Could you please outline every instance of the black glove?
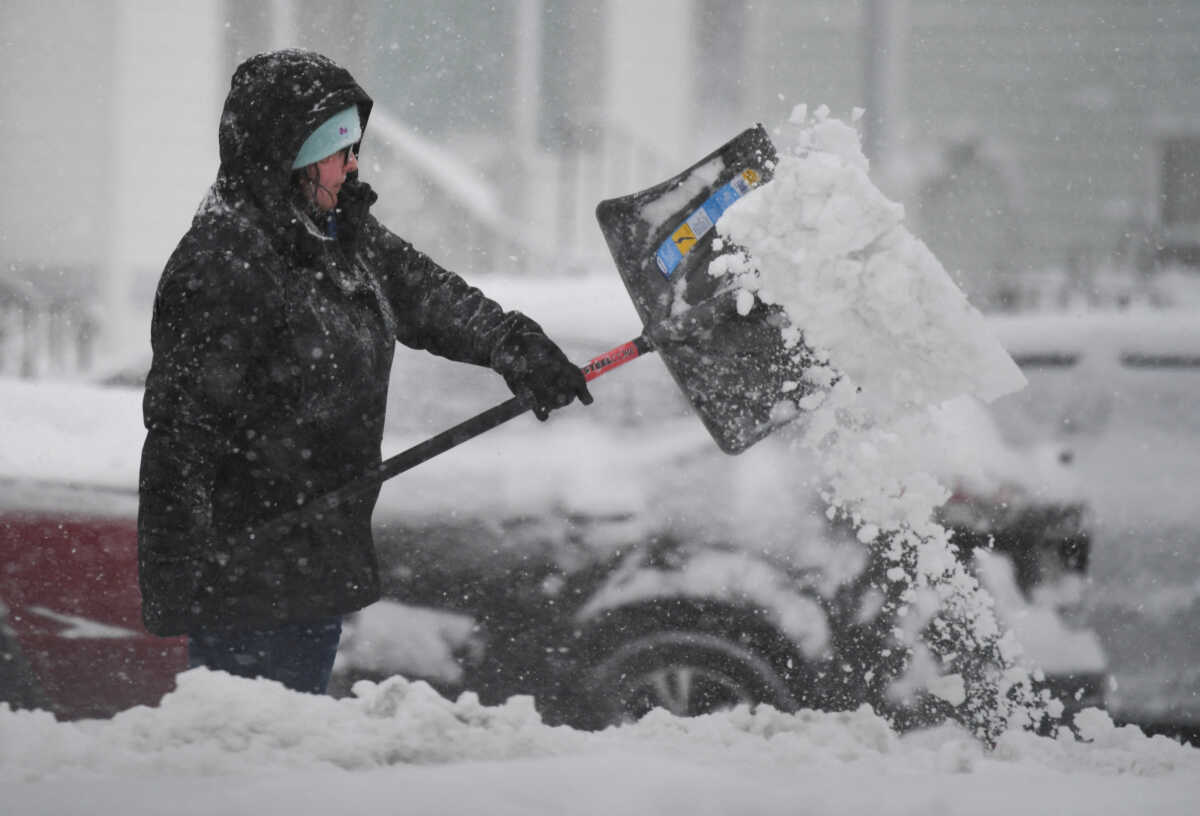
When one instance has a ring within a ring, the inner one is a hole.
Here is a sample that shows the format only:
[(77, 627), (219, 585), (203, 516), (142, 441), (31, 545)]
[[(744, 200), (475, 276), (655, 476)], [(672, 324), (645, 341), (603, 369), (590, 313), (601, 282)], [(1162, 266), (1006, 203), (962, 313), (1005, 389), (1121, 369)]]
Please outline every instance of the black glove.
[(588, 390), (583, 373), (566, 356), (556, 344), (545, 335), (537, 324), (525, 317), (522, 323), (509, 332), (497, 346), (492, 355), (492, 368), (502, 375), (514, 395), (533, 410), (539, 420), (545, 421), (553, 409), (564, 407), (577, 397), (586, 405), (594, 401)]

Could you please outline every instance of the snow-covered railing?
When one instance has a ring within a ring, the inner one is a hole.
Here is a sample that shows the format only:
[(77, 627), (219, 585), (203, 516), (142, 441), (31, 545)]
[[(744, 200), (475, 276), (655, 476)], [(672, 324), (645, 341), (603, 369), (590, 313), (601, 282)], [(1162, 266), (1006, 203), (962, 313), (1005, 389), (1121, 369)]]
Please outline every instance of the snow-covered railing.
[(92, 343), (96, 329), (96, 319), (86, 304), (86, 296), (69, 288), (59, 291), (50, 291), (38, 282), (48, 277), (44, 270), (37, 270), (37, 278), (22, 279), (12, 272), (0, 272), (0, 376), (31, 379), (49, 376), (71, 376), (85, 372), (92, 364)]
[(384, 222), (440, 261), (458, 271), (525, 273), (542, 276), (609, 262), (594, 216), (595, 207), (602, 198), (626, 194), (677, 171), (641, 137), (619, 124), (601, 119), (577, 126), (578, 138), (567, 138), (556, 152), (511, 149), (513, 189), (501, 189), (461, 157), (419, 133), (392, 112), (376, 104), (372, 112), (364, 155), (363, 176), (382, 192), (377, 210)]
[(500, 191), (458, 156), (416, 132), (388, 110), (375, 105), (368, 130), (371, 149), (364, 153), (366, 164), (364, 176), (382, 192), (380, 209), (387, 224), (440, 261), (460, 271), (473, 268), (482, 271), (549, 268), (554, 246), (527, 223), (511, 216), (514, 206), (506, 204)]

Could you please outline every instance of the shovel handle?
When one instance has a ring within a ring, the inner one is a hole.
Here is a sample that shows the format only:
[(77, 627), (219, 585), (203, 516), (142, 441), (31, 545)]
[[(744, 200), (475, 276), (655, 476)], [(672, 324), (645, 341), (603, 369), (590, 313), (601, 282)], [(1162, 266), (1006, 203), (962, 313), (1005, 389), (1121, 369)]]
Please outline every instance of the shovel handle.
[[(387, 459), (371, 470), (339, 488), (315, 498), (304, 505), (263, 524), (251, 531), (250, 538), (282, 536), (295, 526), (308, 519), (315, 518), (369, 492), (387, 480), (527, 412), (530, 408), (517, 397), (513, 397)], [(589, 382), (620, 366), (654, 350), (653, 344), (646, 336), (642, 335), (590, 360), (581, 370)]]

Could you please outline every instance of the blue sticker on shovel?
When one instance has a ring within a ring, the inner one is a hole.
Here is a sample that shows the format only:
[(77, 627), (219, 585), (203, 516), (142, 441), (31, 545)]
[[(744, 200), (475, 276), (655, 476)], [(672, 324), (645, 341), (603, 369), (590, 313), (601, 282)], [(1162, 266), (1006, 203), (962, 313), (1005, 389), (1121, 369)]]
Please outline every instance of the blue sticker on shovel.
[(669, 279), (684, 258), (714, 226), (724, 212), (758, 183), (760, 176), (754, 169), (746, 169), (728, 183), (719, 188), (672, 233), (670, 237), (661, 244), (656, 253), (656, 262), (663, 275)]

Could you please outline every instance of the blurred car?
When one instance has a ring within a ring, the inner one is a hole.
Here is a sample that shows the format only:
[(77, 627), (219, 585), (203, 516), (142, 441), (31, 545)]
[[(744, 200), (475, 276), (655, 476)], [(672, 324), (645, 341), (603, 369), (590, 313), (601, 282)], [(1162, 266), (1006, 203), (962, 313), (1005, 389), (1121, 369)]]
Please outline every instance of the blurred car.
[(174, 675), (186, 667), (185, 640), (154, 638), (142, 628), (136, 570), (136, 476), (140, 445), (140, 389), (0, 380), (3, 443), (0, 447), (0, 608), (7, 614), (0, 614), (0, 701), (47, 709), (64, 718), (105, 716), (137, 704), (152, 703), (174, 687)]
[[(887, 712), (908, 704), (903, 688), (922, 685), (884, 665), (893, 622), (880, 617), (872, 559), (848, 526), (830, 522), (819, 498), (819, 468), (781, 433), (734, 458), (719, 452), (659, 361), (651, 355), (593, 382), (594, 406), (559, 411), (544, 426), (526, 415), (390, 481), (381, 494), (374, 521), (383, 563), (385, 599), (348, 619), (335, 670), (334, 693), (348, 693), (356, 681), (397, 674), (426, 680), (447, 695), (474, 690), (486, 703), (531, 694), (547, 720), (591, 728), (638, 717), (657, 705), (684, 716), (760, 701), (785, 709), (854, 707), (866, 701)], [(0, 459), (0, 477), (10, 486), (0, 519), (7, 568), (0, 575), (0, 598), (10, 609), (8, 653), (28, 665), (8, 696), (41, 695), (63, 716), (91, 716), (158, 699), (184, 664), (183, 641), (151, 639), (138, 624), (134, 533), (136, 466), (142, 438), (137, 386), (90, 387), (5, 384), (8, 431), (29, 453)], [(1003, 445), (988, 412), (965, 400), (942, 415), (971, 459), (943, 457), (941, 475), (956, 492), (943, 515), (989, 587), (1005, 622), (1017, 629), (1030, 662), (1043, 668), (1070, 708), (1102, 701), (1105, 660), (1093, 633), (1073, 619), (1090, 557), (1086, 510), (1071, 492), (1068, 457), (1051, 445)], [(616, 276), (611, 279), (484, 281), (489, 294), (536, 317), (581, 363), (641, 332)], [(385, 456), (509, 397), (503, 383), (489, 371), (401, 351), (394, 369)]]
[(1200, 616), (1200, 504), (1196, 500), (1200, 471), (1200, 325), (1193, 311), (1132, 309), (1120, 312), (1046, 316), (1014, 316), (994, 321), (994, 327), (1030, 379), (1029, 388), (997, 404), (994, 415), (1004, 439), (1017, 446), (1044, 439), (1072, 452), (1081, 496), (1090, 508), (1091, 546), (1087, 564), (1090, 587), (1081, 619), (1098, 634), (1109, 659), (1112, 678), (1108, 707), (1116, 720), (1200, 742), (1200, 641), (1195, 632)]
[[(903, 683), (881, 665), (894, 623), (879, 618), (870, 554), (848, 527), (830, 522), (819, 496), (819, 467), (782, 433), (733, 458), (718, 452), (658, 359), (649, 357), (593, 382), (596, 405), (557, 413), (546, 428), (526, 417), (385, 484), (376, 513), (377, 540), (383, 555), (387, 600), (351, 617), (334, 675), (338, 691), (395, 673), (426, 679), (447, 695), (471, 689), (487, 703), (531, 693), (548, 720), (592, 727), (639, 717), (656, 705), (688, 716), (747, 701), (783, 707), (849, 708), (866, 701), (885, 711), (904, 705)], [(1078, 621), (1090, 545), (1085, 507), (1072, 491), (1070, 455), (1054, 445), (1006, 446), (984, 408), (964, 400), (941, 414), (973, 457), (941, 463), (941, 475), (956, 493), (942, 513), (968, 561), (979, 548), (978, 573), (997, 597), (1002, 619), (1017, 631), (1030, 661), (1070, 710), (1104, 703), (1106, 663), (1096, 636)], [(533, 315), (581, 362), (637, 334), (640, 329), (618, 283), (601, 280), (491, 283), (484, 288)], [(417, 355), (398, 358), (389, 450), (403, 448), (507, 395), (494, 376)]]

